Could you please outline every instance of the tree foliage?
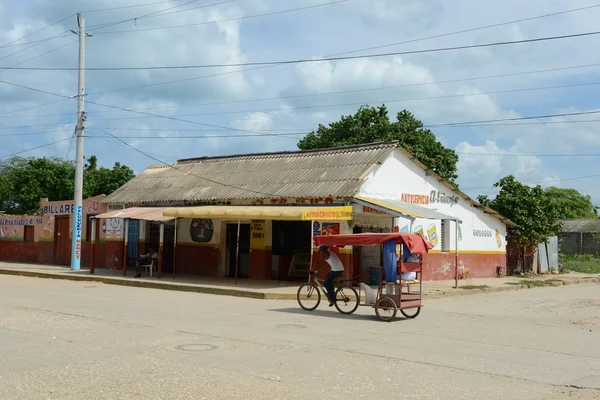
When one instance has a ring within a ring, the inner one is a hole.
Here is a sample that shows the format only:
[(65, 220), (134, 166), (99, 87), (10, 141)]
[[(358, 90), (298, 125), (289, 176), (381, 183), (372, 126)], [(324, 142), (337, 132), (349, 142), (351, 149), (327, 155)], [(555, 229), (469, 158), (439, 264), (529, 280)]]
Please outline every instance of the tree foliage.
[[(15, 157), (0, 163), (0, 210), (13, 214), (36, 214), (39, 210), (39, 203), (41, 198), (47, 198), (51, 201), (69, 200), (74, 198), (74, 188), (75, 168), (73, 163), (56, 157), (48, 158), (27, 158)], [(116, 162), (112, 169), (102, 167), (98, 169), (96, 156), (91, 156), (84, 170), (84, 184), (83, 197), (87, 198), (101, 194), (109, 194), (132, 178), (135, 173), (128, 167)]]
[(298, 142), (298, 147), (304, 150), (343, 146), (369, 143), (383, 141), (398, 141), (402, 147), (412, 154), (426, 166), (451, 183), (456, 185), (458, 156), (453, 150), (445, 147), (438, 141), (435, 135), (431, 130), (423, 128), (423, 123), (407, 110), (400, 111), (396, 117), (396, 121), (390, 121), (386, 105), (378, 107), (361, 106), (354, 115), (342, 116), (340, 120), (325, 126), (320, 124), (317, 130), (310, 133)]
[(567, 189), (552, 187), (548, 187), (545, 192), (548, 196), (555, 201), (559, 213), (560, 219), (592, 219), (598, 217), (598, 209), (592, 204), (591, 196), (587, 195), (584, 195), (575, 189)]
[(510, 231), (520, 244), (534, 245), (544, 242), (550, 237), (555, 236), (561, 229), (560, 220), (560, 208), (555, 198), (551, 196), (540, 186), (531, 187), (518, 182), (513, 176), (509, 175), (501, 179), (494, 186), (500, 189), (498, 195), (492, 200), (486, 196), (478, 195), (478, 200), (481, 204), (489, 207), (497, 211), (504, 216), (512, 220), (517, 226)]

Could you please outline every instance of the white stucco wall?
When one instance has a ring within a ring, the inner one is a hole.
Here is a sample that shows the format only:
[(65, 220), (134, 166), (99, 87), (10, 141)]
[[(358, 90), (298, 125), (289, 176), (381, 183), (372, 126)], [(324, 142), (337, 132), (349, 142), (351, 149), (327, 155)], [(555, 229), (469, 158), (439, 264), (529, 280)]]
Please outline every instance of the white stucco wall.
[[(502, 221), (472, 206), (471, 203), (442, 183), (434, 176), (427, 175), (424, 169), (414, 163), (404, 152), (394, 149), (389, 158), (371, 172), (359, 192), (360, 196), (384, 199), (400, 200), (416, 204), (422, 207), (436, 210), (447, 215), (461, 219), (458, 247), (459, 252), (490, 253), (500, 253), (506, 251), (506, 227)], [(435, 231), (438, 238), (433, 251), (441, 251), (441, 221), (416, 219), (412, 224), (412, 233), (422, 226), (423, 232), (427, 238)], [(450, 236), (449, 251), (455, 251), (455, 223), (450, 221)], [(408, 231), (411, 226), (409, 219), (398, 218), (396, 222), (401, 231)]]

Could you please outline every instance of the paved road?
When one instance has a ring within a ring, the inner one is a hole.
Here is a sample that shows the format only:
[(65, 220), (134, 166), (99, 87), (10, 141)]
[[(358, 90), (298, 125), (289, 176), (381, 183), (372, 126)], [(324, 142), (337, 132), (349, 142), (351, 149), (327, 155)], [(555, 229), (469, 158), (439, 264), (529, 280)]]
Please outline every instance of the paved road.
[(312, 313), (302, 312), (294, 302), (255, 300), (75, 282), (0, 276), (0, 399), (304, 399), (308, 398), (357, 399), (593, 399), (600, 396), (600, 285), (581, 285), (429, 301), (420, 316), (413, 321), (378, 322), (369, 308), (360, 308), (356, 315), (345, 318), (325, 306)]

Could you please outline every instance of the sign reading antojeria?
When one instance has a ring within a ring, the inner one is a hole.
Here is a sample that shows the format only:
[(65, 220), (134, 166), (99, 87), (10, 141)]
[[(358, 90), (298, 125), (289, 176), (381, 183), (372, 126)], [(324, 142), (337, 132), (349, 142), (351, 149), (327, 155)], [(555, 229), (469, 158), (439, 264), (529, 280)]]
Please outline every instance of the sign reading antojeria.
[(455, 205), (459, 202), (459, 197), (455, 195), (449, 194), (448, 196), (445, 192), (441, 192), (436, 190), (432, 190), (430, 193), (430, 203), (449, 204), (450, 206)]

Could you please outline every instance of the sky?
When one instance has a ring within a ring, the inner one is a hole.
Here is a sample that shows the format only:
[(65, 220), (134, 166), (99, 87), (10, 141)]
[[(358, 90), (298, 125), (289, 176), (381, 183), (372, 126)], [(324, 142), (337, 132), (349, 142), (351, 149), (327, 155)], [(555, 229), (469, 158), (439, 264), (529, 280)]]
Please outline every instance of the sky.
[[(362, 103), (377, 106), (385, 103), (393, 119), (398, 111), (406, 108), (432, 130), (443, 144), (459, 154), (459, 187), (471, 196), (496, 194), (493, 184), (510, 173), (524, 183), (577, 189), (600, 204), (600, 149), (598, 93), (600, 86), (600, 57), (597, 53), (600, 35), (506, 45), (439, 51), (425, 50), (594, 32), (600, 15), (600, 1), (586, 0), (400, 0), (52, 0), (0, 0), (0, 160), (16, 153), (21, 156), (52, 156), (75, 159), (75, 145), (71, 139), (75, 127), (78, 53), (76, 12), (81, 12), (90, 36), (85, 42), (85, 89), (86, 133), (84, 154), (97, 156), (101, 165), (127, 164), (138, 173), (151, 164), (195, 157), (297, 149), (298, 139), (311, 130), (354, 113)], [(278, 65), (228, 66), (235, 64), (402, 52), (406, 54)], [(226, 66), (178, 69), (147, 69), (156, 66), (203, 66), (216, 64)], [(134, 70), (92, 70), (107, 67), (142, 67)], [(554, 117), (507, 121), (511, 119), (546, 115)], [(42, 70), (63, 67), (71, 70)]]

